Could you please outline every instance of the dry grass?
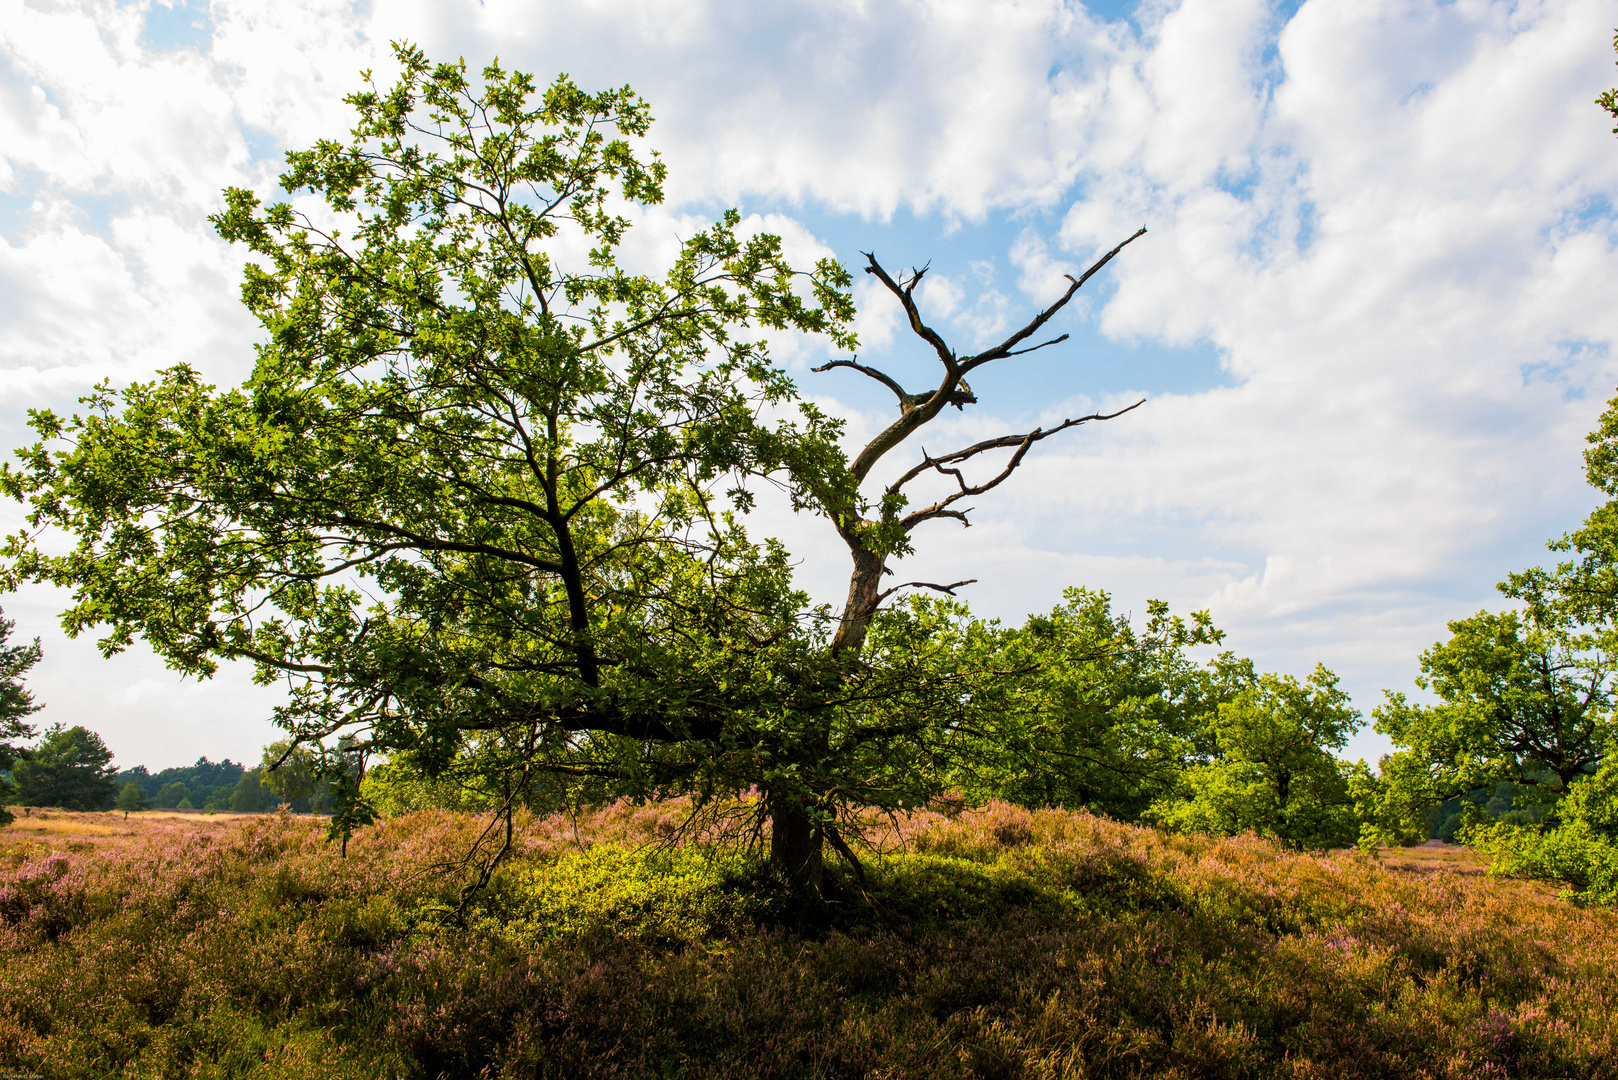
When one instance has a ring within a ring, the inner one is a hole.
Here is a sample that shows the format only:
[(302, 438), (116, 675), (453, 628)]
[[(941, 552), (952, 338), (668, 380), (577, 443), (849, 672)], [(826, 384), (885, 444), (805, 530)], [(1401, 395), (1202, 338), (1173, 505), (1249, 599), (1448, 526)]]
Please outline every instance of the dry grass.
[(24, 816), (21, 808), (14, 808), (15, 820), (0, 829), (0, 859), (42, 849), (80, 851), (110, 849), (146, 842), (157, 837), (174, 837), (182, 835), (222, 836), (242, 820), (264, 816), (226, 812), (210, 814), (197, 811), (138, 811), (125, 815), (122, 811), (90, 812), (32, 809)]
[(1415, 873), (1429, 873), (1440, 872), (1472, 877), (1487, 874), (1488, 860), (1469, 847), (1430, 840), (1427, 844), (1405, 848), (1387, 848), (1378, 852), (1377, 858), (1387, 869)]

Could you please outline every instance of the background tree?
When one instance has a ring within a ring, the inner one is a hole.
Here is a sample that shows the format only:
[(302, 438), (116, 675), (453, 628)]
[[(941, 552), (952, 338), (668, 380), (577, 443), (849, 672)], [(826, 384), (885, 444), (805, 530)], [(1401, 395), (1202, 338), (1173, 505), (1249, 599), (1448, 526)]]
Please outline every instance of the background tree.
[[(1567, 882), (1594, 902), (1618, 905), (1618, 723), (1613, 716), (1612, 655), (1618, 644), (1618, 400), (1610, 401), (1584, 453), (1587, 480), (1609, 498), (1576, 529), (1547, 545), (1554, 551), (1572, 556), (1550, 569), (1539, 567), (1511, 575), (1500, 590), (1526, 603), (1521, 632), (1495, 651), (1494, 662), (1472, 678), (1489, 686), (1488, 697), (1502, 702), (1485, 714), (1506, 716), (1520, 734), (1495, 756), (1513, 765), (1542, 769), (1536, 779), (1549, 790), (1530, 814), (1471, 813), (1464, 836), (1491, 856), (1491, 871)], [(1618, 121), (1618, 89), (1599, 95), (1596, 104)]]
[(170, 807), (177, 806), (180, 799), (189, 798), (193, 804), (202, 804), (221, 791), (225, 800), (234, 792), (245, 769), (242, 765), (227, 758), (216, 763), (204, 756), (191, 765), (166, 768), (154, 774), (144, 766), (136, 766), (119, 772), (115, 779), (120, 788), (125, 783), (133, 782), (142, 788), (153, 805), (164, 806), (161, 794), (166, 789), (179, 784)]
[(1206, 717), (1240, 680), (1238, 668), (1251, 676), (1250, 668), (1225, 655), (1206, 667), (1191, 660), (1186, 649), (1223, 640), (1204, 612), (1187, 621), (1170, 615), (1165, 604), (1150, 602), (1146, 624), (1137, 631), (1127, 615), (1113, 614), (1107, 593), (1070, 588), (1062, 605), (994, 638), (994, 666), (1019, 675), (995, 683), (980, 754), (959, 762), (954, 783), (971, 798), (1000, 797), (1028, 806), (1084, 807), (1123, 820), (1133, 820), (1176, 787), (1188, 763), (1213, 752)]
[(146, 795), (143, 789), (137, 784), (131, 782), (125, 783), (119, 791), (115, 804), (115, 809), (123, 812), (125, 821), (130, 812), (145, 810), (148, 804)]
[(113, 755), (98, 735), (81, 726), (66, 728), (59, 723), (48, 730), (38, 746), (23, 753), (13, 767), (13, 779), (18, 789), (18, 799), (23, 805), (55, 807), (78, 810), (95, 810), (110, 802), (118, 791), (111, 762)]
[(1411, 705), (1402, 694), (1390, 693), (1385, 704), (1375, 711), (1375, 727), (1401, 748), (1383, 767), (1388, 777), (1387, 797), (1413, 815), (1430, 804), (1509, 781), (1544, 803), (1554, 801), (1576, 779), (1595, 771), (1608, 753), (1615, 731), (1612, 715), (1614, 666), (1595, 632), (1573, 633), (1556, 610), (1541, 605), (1523, 612), (1483, 613), (1448, 624), (1453, 637), (1423, 653), (1417, 686), (1433, 691), (1439, 702), (1429, 706)]
[[(28, 645), (7, 645), (15, 624), (0, 613), (0, 774), (11, 770), (20, 753), (20, 743), (34, 736), (34, 728), (23, 719), (41, 709), (23, 683), (23, 676), (42, 658), (38, 638)], [(16, 795), (16, 786), (0, 776), (0, 803), (8, 801)], [(0, 805), (0, 826), (10, 822), (13, 816)]]
[(311, 747), (295, 743), (289, 739), (283, 739), (271, 743), (265, 748), (259, 773), (261, 784), (296, 812), (308, 812), (318, 796), (329, 796), (330, 782), (323, 777), (321, 756)]
[(1407, 846), (1428, 838), (1433, 832), (1424, 818), (1435, 805), (1442, 805), (1446, 797), (1438, 786), (1430, 769), (1413, 754), (1398, 752), (1382, 756), (1375, 774), (1368, 769), (1352, 770), (1349, 775), (1349, 791), (1354, 800), (1356, 817), (1359, 822), (1359, 845), (1371, 852), (1382, 845)]
[(184, 783), (176, 781), (163, 785), (152, 799), (152, 806), (162, 809), (171, 809), (178, 808), (182, 800), (186, 800), (190, 794)]
[(263, 783), (264, 773), (261, 769), (252, 769), (244, 773), (228, 800), (228, 809), (234, 812), (249, 813), (257, 813), (272, 809), (276, 806), (278, 801), (274, 792)]
[(1210, 730), (1215, 746), (1214, 760), (1186, 771), (1179, 797), (1159, 800), (1149, 815), (1174, 829), (1231, 835), (1249, 831), (1275, 837), (1294, 849), (1330, 847), (1356, 842), (1359, 828), (1349, 782), (1352, 768), (1331, 753), (1342, 748), (1358, 725), (1359, 713), (1351, 707), (1349, 696), (1337, 687), (1337, 677), (1321, 666), (1303, 683), (1290, 676), (1266, 674), (1212, 711)]

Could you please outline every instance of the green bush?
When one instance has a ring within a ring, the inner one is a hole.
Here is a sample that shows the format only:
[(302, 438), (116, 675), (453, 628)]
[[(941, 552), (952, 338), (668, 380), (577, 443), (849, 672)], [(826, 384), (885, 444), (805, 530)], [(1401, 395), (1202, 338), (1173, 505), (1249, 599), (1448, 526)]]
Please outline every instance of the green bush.
[(1465, 838), (1490, 856), (1492, 873), (1567, 883), (1582, 901), (1618, 907), (1618, 759), (1610, 758), (1596, 774), (1574, 782), (1556, 809), (1557, 824), (1543, 830), (1531, 824), (1505, 820), (1472, 829)]

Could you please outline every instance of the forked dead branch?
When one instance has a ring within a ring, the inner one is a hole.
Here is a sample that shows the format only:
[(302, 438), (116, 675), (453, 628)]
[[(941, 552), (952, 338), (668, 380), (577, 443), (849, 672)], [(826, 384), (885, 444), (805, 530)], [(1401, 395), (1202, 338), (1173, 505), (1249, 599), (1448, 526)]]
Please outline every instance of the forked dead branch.
[[(969, 526), (970, 508), (955, 508), (959, 501), (985, 493), (1004, 482), (1021, 465), (1033, 444), (1086, 422), (1110, 420), (1141, 405), (1144, 399), (1122, 409), (1067, 419), (1051, 427), (987, 439), (938, 456), (921, 450), (922, 460), (888, 485), (880, 505), (884, 516), (876, 521), (859, 515), (852, 506), (833, 508), (833, 516), (856, 564), (834, 649), (857, 649), (876, 607), (898, 589), (877, 590), (889, 555), (908, 548), (908, 536), (916, 526), (932, 519), (951, 518)], [(911, 393), (887, 373), (854, 359), (834, 360), (813, 369), (818, 373), (846, 367), (876, 380), (895, 394), (901, 414), (857, 454), (849, 467), (857, 484), (863, 483), (880, 460), (952, 405), (958, 410), (979, 401), (964, 376), (992, 362), (1030, 353), (1068, 340), (1067, 333), (1021, 348), (1061, 311), (1088, 280), (1147, 230), (1143, 227), (1101, 257), (1077, 279), (1068, 274), (1069, 286), (1057, 300), (997, 345), (975, 354), (959, 356), (922, 316), (914, 295), (928, 268), (923, 267), (897, 279), (869, 252), (865, 272), (876, 277), (901, 304), (911, 331), (935, 351), (942, 369), (939, 385), (927, 392)], [(958, 490), (930, 504), (901, 515), (904, 487), (929, 471), (954, 478)], [(1014, 451), (998, 473), (979, 483), (969, 483), (959, 465), (1000, 448)], [(906, 584), (949, 592), (973, 581), (960, 581), (947, 586), (918, 582)], [(871, 535), (885, 525), (886, 548)], [(891, 536), (895, 526), (901, 537)]]
[[(853, 481), (845, 502), (824, 507), (848, 549), (852, 563), (848, 594), (829, 650), (840, 666), (853, 667), (864, 646), (873, 621), (883, 603), (905, 588), (926, 588), (951, 596), (976, 578), (944, 583), (913, 581), (882, 588), (890, 559), (912, 551), (911, 535), (919, 524), (949, 518), (969, 526), (972, 507), (958, 504), (1003, 484), (1023, 463), (1033, 444), (1086, 423), (1112, 419), (1141, 405), (1144, 399), (1117, 411), (1069, 418), (1051, 426), (983, 440), (937, 456), (921, 449), (921, 460), (884, 488), (882, 498), (867, 507), (858, 492), (881, 460), (936, 419), (948, 405), (960, 410), (979, 400), (964, 376), (991, 363), (1027, 354), (1068, 340), (1067, 333), (1026, 345), (1067, 305), (1086, 282), (1147, 230), (1143, 227), (1102, 256), (1070, 284), (1060, 297), (999, 343), (976, 354), (959, 355), (923, 317), (914, 295), (927, 270), (925, 266), (897, 279), (869, 252), (865, 272), (876, 277), (901, 305), (911, 331), (934, 350), (940, 366), (939, 384), (925, 392), (911, 393), (894, 377), (855, 358), (834, 360), (812, 370), (824, 372), (846, 367), (879, 382), (895, 395), (900, 415), (860, 450), (849, 466)], [(794, 879), (813, 885), (819, 881), (822, 839), (828, 840), (848, 861), (855, 861), (840, 830), (840, 800), (830, 792), (812, 807), (800, 791), (771, 792), (772, 859)], [(956, 489), (924, 506), (910, 509), (905, 487), (928, 473), (953, 478)], [(996, 450), (1011, 450), (1010, 458), (986, 479), (970, 481), (963, 467)], [(814, 751), (827, 758), (834, 753), (836, 740), (827, 732), (810, 742)], [(913, 734), (890, 722), (864, 733), (868, 739), (878, 730), (889, 739)]]

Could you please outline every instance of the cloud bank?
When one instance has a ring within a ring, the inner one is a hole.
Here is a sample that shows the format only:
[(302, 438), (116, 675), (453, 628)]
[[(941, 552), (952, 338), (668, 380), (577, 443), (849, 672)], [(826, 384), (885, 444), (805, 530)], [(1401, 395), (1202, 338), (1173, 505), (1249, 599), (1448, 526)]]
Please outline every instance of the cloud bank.
[[(974, 609), (1009, 619), (1055, 604), (1067, 583), (1106, 587), (1136, 611), (1148, 595), (1212, 610), (1234, 646), (1271, 668), (1304, 672), (1320, 659), (1341, 672), (1364, 709), (1382, 686), (1406, 686), (1420, 649), (1444, 634), (1443, 622), (1494, 602), (1491, 585), (1588, 511), (1578, 451), (1618, 379), (1611, 350), (1618, 333), (1618, 144), (1592, 98), (1615, 80), (1606, 3), (1183, 0), (1102, 13), (1076, 3), (828, 0), (756, 5), (687, 0), (492, 2), (126, 4), (0, 0), (0, 434), (22, 445), (26, 407), (66, 407), (98, 380), (129, 381), (183, 359), (222, 383), (246, 372), (255, 331), (235, 300), (241, 257), (216, 240), (206, 220), (227, 184), (271, 190), (282, 152), (347, 129), (344, 95), (366, 67), (387, 78), (389, 39), (410, 39), (432, 55), (570, 75), (585, 86), (631, 84), (654, 104), (654, 141), (671, 165), (670, 201), (643, 229), (646, 253), (733, 204), (804, 251), (860, 259), (839, 237), (868, 236), (894, 250), (939, 245), (968, 255), (935, 268), (925, 306), (962, 349), (991, 339), (1052, 298), (1055, 284), (1144, 223), (1150, 227), (1064, 321), (1075, 348), (975, 384), (983, 404), (953, 420), (967, 439), (1136, 400), (1149, 364), (1216, 355), (1217, 376), (1171, 380), (1130, 416), (1046, 445), (962, 533), (939, 525), (901, 574), (979, 577)], [(33, 681), (52, 718), (97, 727), (127, 765), (256, 753), (271, 692), (249, 687), (240, 673), (185, 687), (138, 651), (110, 662), (53, 630), (61, 598), (34, 589), (2, 601), (22, 633), (43, 635), (48, 657)], [(905, 368), (925, 361), (865, 279), (858, 287), (864, 357)], [(823, 535), (764, 513), (804, 560), (804, 579), (828, 600), (842, 593)], [(804, 373), (805, 388), (865, 431), (890, 407), (847, 383)], [(1105, 378), (1087, 381), (1086, 349), (1117, 361)], [(787, 357), (801, 371), (816, 357), (803, 348)]]

